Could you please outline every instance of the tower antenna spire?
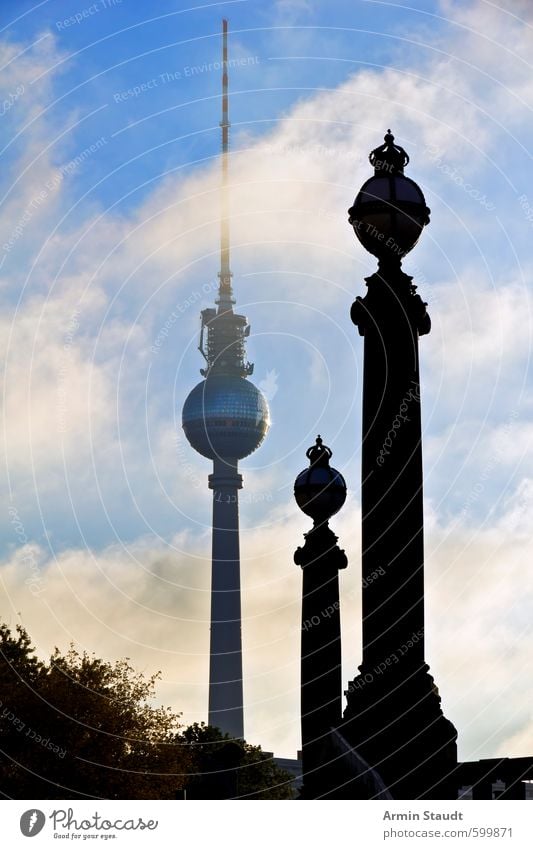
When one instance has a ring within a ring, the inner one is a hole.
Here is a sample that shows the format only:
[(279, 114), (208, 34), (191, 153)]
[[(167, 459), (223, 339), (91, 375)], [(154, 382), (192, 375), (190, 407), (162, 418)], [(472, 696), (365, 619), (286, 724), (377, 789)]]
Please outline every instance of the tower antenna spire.
[(222, 119), (220, 123), (222, 134), (222, 147), (221, 200), (221, 250), (219, 280), (219, 306), (224, 309), (231, 309), (234, 302), (232, 296), (230, 261), (230, 233), (229, 210), (228, 170), (229, 162), (229, 130), (230, 126), (229, 115), (228, 74), (228, 21), (223, 18), (222, 77)]

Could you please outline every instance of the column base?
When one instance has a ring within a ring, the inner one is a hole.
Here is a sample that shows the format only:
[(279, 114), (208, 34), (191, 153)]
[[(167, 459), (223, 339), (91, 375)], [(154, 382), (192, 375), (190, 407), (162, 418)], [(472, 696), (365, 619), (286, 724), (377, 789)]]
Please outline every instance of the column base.
[(426, 664), (417, 667), (404, 667), (400, 664), (386, 670), (380, 675), (361, 666), (359, 675), (351, 682), (346, 692), (347, 704), (340, 730), (348, 742), (381, 777), (393, 799), (457, 799), (456, 775), (457, 761), (457, 731), (451, 722), (444, 717), (437, 688)]

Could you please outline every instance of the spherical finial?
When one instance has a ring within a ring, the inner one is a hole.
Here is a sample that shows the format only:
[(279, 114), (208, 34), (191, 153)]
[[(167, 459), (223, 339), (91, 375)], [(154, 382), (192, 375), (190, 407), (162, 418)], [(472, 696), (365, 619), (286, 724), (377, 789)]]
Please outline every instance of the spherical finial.
[(395, 144), (393, 134), (388, 129), (384, 144), (374, 149), (368, 157), (374, 168), (374, 175), (363, 184), (349, 212), (349, 220), (358, 239), (367, 250), (383, 262), (393, 266), (401, 264), (401, 259), (415, 246), (423, 229), (429, 222), (429, 212), (422, 190), (415, 182), (402, 174), (409, 157), (403, 148)]
[(346, 496), (346, 484), (342, 475), (328, 464), (332, 454), (331, 449), (323, 444), (320, 434), (313, 445), (307, 450), (306, 455), (310, 462), (309, 467), (301, 472), (296, 479), (294, 489), (295, 499), (300, 509), (314, 520), (315, 525), (322, 523), (338, 512), (345, 502)]

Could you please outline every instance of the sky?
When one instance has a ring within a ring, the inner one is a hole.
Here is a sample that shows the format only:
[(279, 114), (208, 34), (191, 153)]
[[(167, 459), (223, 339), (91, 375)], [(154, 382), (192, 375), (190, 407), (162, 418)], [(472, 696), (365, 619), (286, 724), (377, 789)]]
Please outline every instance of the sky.
[(229, 18), (230, 57), (239, 61), (230, 73), (232, 266), (237, 307), (252, 323), (247, 355), (255, 365), (253, 380), (269, 398), (273, 425), (262, 447), (242, 463), (241, 538), (246, 738), (279, 755), (294, 756), (299, 745), (299, 628), (302, 577), (292, 555), (310, 526), (291, 496), (295, 476), (306, 465), (305, 452), (320, 432), (349, 485), (347, 504), (331, 523), (350, 561), (341, 578), (343, 678), (347, 686), (361, 660), (360, 569), (360, 475), (362, 343), (348, 313), (376, 266), (348, 226), (347, 211), (363, 181), (373, 174), (367, 158), (389, 127), (412, 158), (406, 173), (422, 186), (432, 219), (404, 264), (429, 308), (433, 330), (420, 341), (424, 454), (427, 658), (439, 688), (445, 714), (458, 727), (460, 759), (533, 754), (533, 580), (533, 408), (530, 370), (533, 215), (531, 141), (533, 17), (529, 2), (395, 2), (368, 0), (240, 0), (218, 3), (3, 0), (0, 9), (0, 339), (3, 368), (0, 569), (0, 619), (27, 627), (41, 656), (70, 644), (111, 660), (127, 655), (138, 670), (163, 672), (156, 697), (191, 721), (207, 720), (211, 494), (206, 486), (210, 463), (192, 451), (181, 432), (181, 407), (200, 376), (199, 313), (214, 302), (218, 265), (221, 18)]

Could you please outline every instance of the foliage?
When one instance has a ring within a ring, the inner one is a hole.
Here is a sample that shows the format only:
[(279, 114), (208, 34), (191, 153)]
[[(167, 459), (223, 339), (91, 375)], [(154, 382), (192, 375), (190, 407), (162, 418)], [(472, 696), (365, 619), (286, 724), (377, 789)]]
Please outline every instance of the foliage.
[(80, 654), (73, 647), (64, 655), (56, 648), (48, 664), (38, 661), (26, 631), (19, 626), (16, 636), (12, 636), (6, 626), (0, 626), (0, 790), (4, 796), (12, 798), (103, 798), (116, 799), (139, 798), (175, 798), (192, 766), (189, 750), (178, 742), (179, 718), (168, 709), (151, 706), (157, 674), (147, 679), (132, 668), (127, 659), (112, 664), (85, 653)]
[(195, 723), (183, 731), (183, 737), (190, 745), (196, 766), (196, 774), (188, 784), (187, 793), (188, 798), (206, 799), (210, 798), (287, 799), (295, 798), (290, 784), (293, 776), (276, 765), (271, 755), (262, 751), (260, 747), (238, 740), (233, 740), (218, 729), (208, 725)]
[(148, 678), (134, 670), (127, 658), (111, 663), (84, 652), (80, 654), (72, 645), (64, 655), (56, 648), (48, 662), (39, 661), (26, 630), (19, 625), (13, 634), (6, 625), (0, 624), (0, 794), (6, 798), (31, 799), (99, 798), (114, 799), (182, 799), (186, 788), (187, 798), (235, 798), (292, 799), (289, 774), (277, 768), (269, 755), (243, 741), (233, 741), (215, 728), (196, 724), (184, 729), (180, 725), (180, 717), (169, 708), (153, 706), (158, 673)]

